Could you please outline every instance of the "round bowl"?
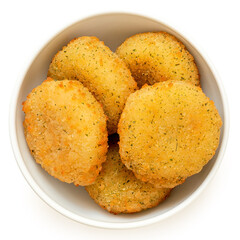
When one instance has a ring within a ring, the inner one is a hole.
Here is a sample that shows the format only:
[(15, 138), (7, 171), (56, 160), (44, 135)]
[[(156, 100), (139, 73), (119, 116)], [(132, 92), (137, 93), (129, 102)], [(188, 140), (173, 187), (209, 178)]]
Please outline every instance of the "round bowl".
[[(52, 39), (34, 56), (32, 61), (17, 83), (13, 95), (10, 113), (10, 136), (15, 157), (22, 173), (34, 191), (50, 206), (62, 214), (78, 222), (98, 227), (109, 228), (122, 229), (138, 227), (154, 223), (167, 217), (172, 215), (182, 209), (200, 194), (215, 174), (222, 160), (227, 142), (229, 125), (227, 101), (223, 89), (221, 82), (212, 65), (203, 53), (193, 44), (176, 30), (161, 22), (142, 16), (132, 14), (120, 13), (112, 13), (93, 16), (79, 21), (63, 30)], [(201, 172), (187, 179), (185, 183), (175, 188), (168, 199), (156, 207), (142, 212), (128, 215), (127, 214), (113, 215), (102, 209), (91, 199), (83, 187), (76, 187), (72, 184), (64, 183), (50, 176), (35, 162), (30, 153), (25, 140), (23, 126), (24, 114), (22, 110), (22, 103), (30, 91), (37, 86), (46, 78), (48, 67), (54, 54), (72, 39), (83, 35), (96, 36), (114, 51), (126, 38), (134, 34), (149, 31), (165, 31), (174, 35), (184, 43), (187, 48), (194, 57), (201, 76), (201, 85), (206, 95), (214, 101), (223, 121), (223, 126), (221, 130), (221, 137), (219, 147), (213, 159), (205, 166)]]

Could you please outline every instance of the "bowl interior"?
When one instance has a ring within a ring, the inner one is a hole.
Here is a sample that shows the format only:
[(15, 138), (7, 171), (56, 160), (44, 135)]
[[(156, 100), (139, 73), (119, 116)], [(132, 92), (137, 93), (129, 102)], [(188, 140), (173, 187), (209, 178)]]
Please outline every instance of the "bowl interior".
[[(85, 35), (96, 36), (114, 51), (127, 37), (137, 33), (151, 31), (166, 31), (174, 35), (184, 43), (195, 59), (201, 75), (201, 85), (206, 95), (214, 101), (224, 122), (224, 105), (219, 86), (212, 70), (197, 49), (188, 42), (185, 38), (175, 31), (162, 23), (140, 16), (128, 14), (122, 14), (108, 14), (95, 16), (78, 22), (65, 29), (45, 45), (33, 61), (25, 75), (19, 90), (16, 102), (16, 118), (15, 122), (17, 142), (21, 157), (18, 161), (21, 161), (35, 183), (40, 187), (41, 195), (52, 207), (58, 206), (58, 210), (65, 209), (69, 216), (81, 222), (86, 219), (95, 221), (95, 226), (99, 222), (114, 225), (148, 220), (156, 217), (163, 216), (170, 211), (174, 211), (179, 206), (195, 192), (201, 185), (204, 182), (218, 160), (219, 151), (216, 152), (215, 156), (203, 169), (200, 173), (190, 178), (183, 184), (175, 188), (168, 199), (157, 207), (140, 213), (125, 215), (113, 215), (102, 209), (90, 198), (83, 187), (77, 187), (61, 182), (47, 174), (38, 164), (36, 164), (29, 151), (25, 140), (23, 126), (24, 114), (22, 111), (22, 103), (30, 91), (41, 83), (46, 78), (47, 70), (53, 56), (59, 50), (73, 38)], [(224, 131), (222, 128), (222, 133), (219, 150), (221, 147)], [(51, 204), (51, 200), (56, 205)]]

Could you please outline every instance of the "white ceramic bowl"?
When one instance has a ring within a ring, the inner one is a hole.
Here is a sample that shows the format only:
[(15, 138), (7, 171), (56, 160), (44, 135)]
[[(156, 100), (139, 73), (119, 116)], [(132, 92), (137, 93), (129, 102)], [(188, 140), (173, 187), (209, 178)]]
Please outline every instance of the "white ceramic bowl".
[[(33, 59), (21, 78), (17, 83), (13, 96), (10, 115), (10, 134), (14, 153), (18, 164), (23, 174), (30, 185), (37, 194), (48, 204), (57, 211), (70, 218), (79, 222), (90, 225), (99, 227), (120, 229), (138, 227), (153, 223), (163, 219), (177, 212), (188, 204), (199, 195), (212, 178), (218, 168), (223, 157), (224, 151), (227, 143), (229, 123), (227, 103), (222, 85), (213, 67), (202, 53), (191, 43), (183, 36), (172, 28), (158, 21), (138, 15), (117, 13), (113, 13), (93, 16), (89, 18), (81, 20), (63, 30), (46, 44)], [(79, 36), (88, 35), (96, 36), (105, 42), (113, 51), (128, 37), (134, 34), (149, 31), (166, 31), (174, 35), (184, 43), (195, 59), (201, 75), (201, 85), (206, 95), (215, 102), (223, 121), (219, 148), (214, 157), (203, 169), (200, 173), (191, 177), (183, 184), (175, 188), (168, 199), (157, 207), (140, 213), (126, 215), (113, 215), (102, 209), (90, 198), (83, 187), (77, 187), (61, 182), (47, 174), (38, 164), (36, 164), (29, 151), (25, 140), (23, 126), (24, 114), (22, 111), (22, 102), (25, 100), (28, 93), (45, 79), (50, 62), (55, 53), (72, 39)]]

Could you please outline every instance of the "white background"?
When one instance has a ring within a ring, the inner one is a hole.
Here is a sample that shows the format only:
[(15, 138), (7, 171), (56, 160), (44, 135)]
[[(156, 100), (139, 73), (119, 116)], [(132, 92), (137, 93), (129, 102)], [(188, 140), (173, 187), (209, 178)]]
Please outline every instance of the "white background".
[[(106, 1), (102, 0), (98, 1), (70, 1), (24, 1), (0, 1), (0, 70), (1, 92), (0, 97), (1, 109), (0, 126), (1, 164), (0, 182), (1, 196), (0, 201), (1, 239), (121, 239), (218, 239), (222, 238), (235, 239), (240, 239), (239, 226), (240, 204), (239, 190), (240, 180), (240, 158), (239, 154), (240, 144), (239, 117), (240, 99), (240, 6), (236, 5), (239, 1), (209, 1), (176, 0), (154, 1), (148, 0), (140, 1)], [(47, 205), (32, 191), (19, 170), (13, 155), (8, 134), (8, 119), (9, 103), (14, 84), (20, 74), (24, 71), (24, 67), (30, 60), (34, 53), (59, 31), (73, 22), (89, 15), (111, 11), (120, 11), (143, 14), (167, 23), (186, 36), (190, 36), (207, 54), (212, 61), (220, 75), (228, 97), (231, 118), (229, 142), (224, 159), (215, 177), (199, 197), (187, 207), (175, 215), (163, 221), (143, 228), (128, 230), (110, 230), (93, 228), (73, 221), (61, 215)]]

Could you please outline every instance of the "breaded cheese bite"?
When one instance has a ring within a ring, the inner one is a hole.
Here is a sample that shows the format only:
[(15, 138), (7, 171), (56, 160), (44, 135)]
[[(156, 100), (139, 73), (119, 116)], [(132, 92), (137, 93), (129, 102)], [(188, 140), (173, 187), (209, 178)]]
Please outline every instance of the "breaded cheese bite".
[(146, 83), (151, 85), (157, 82), (160, 82), (168, 80), (179, 80), (189, 82), (197, 86), (200, 86), (199, 73), (193, 57), (182, 43), (174, 36), (165, 32), (150, 32), (146, 33), (140, 33), (128, 38), (117, 48), (116, 52), (120, 58), (122, 58), (132, 72), (132, 75), (137, 82), (138, 86), (141, 87)]
[(84, 36), (85, 37), (80, 37), (73, 40), (71, 42), (55, 55), (49, 67), (48, 76), (58, 80), (67, 79), (76, 79), (83, 83), (103, 106), (104, 111), (108, 118), (108, 122), (107, 125), (109, 134), (115, 133), (117, 130), (117, 126), (122, 111), (128, 96), (137, 89), (137, 84), (133, 78), (132, 78), (130, 70), (127, 68), (126, 64), (101, 41), (97, 38)]
[(214, 156), (215, 152), (219, 145), (220, 131), (222, 124), (221, 118), (213, 102), (202, 92), (201, 88), (185, 82), (179, 81), (167, 81), (165, 82), (157, 83), (152, 86), (146, 86), (132, 94), (128, 99), (120, 120), (118, 132), (120, 136), (120, 154), (123, 162), (140, 180), (152, 183), (156, 187), (165, 187), (172, 188), (184, 182), (186, 178), (200, 172), (204, 165)]
[(95, 201), (98, 204), (104, 209), (114, 214), (125, 213), (132, 213), (141, 211), (150, 208), (157, 206), (161, 202), (170, 194), (171, 189), (167, 188), (157, 189), (151, 184), (143, 182), (137, 179), (131, 171), (127, 169), (121, 161), (119, 154), (119, 148), (117, 144), (110, 144), (106, 162), (103, 165), (102, 171), (101, 171), (94, 184), (85, 187), (89, 194)]
[(49, 78), (39, 86), (33, 89), (31, 93), (27, 96), (27, 100), (23, 104), (23, 110), (25, 113), (24, 127), (26, 140), (31, 153), (35, 160), (52, 176), (64, 182), (71, 183), (84, 186), (93, 183), (98, 175), (102, 164), (106, 159), (106, 154), (108, 146), (107, 140), (106, 117), (101, 106), (87, 89), (78, 81), (68, 81), (70, 80), (56, 81)]

